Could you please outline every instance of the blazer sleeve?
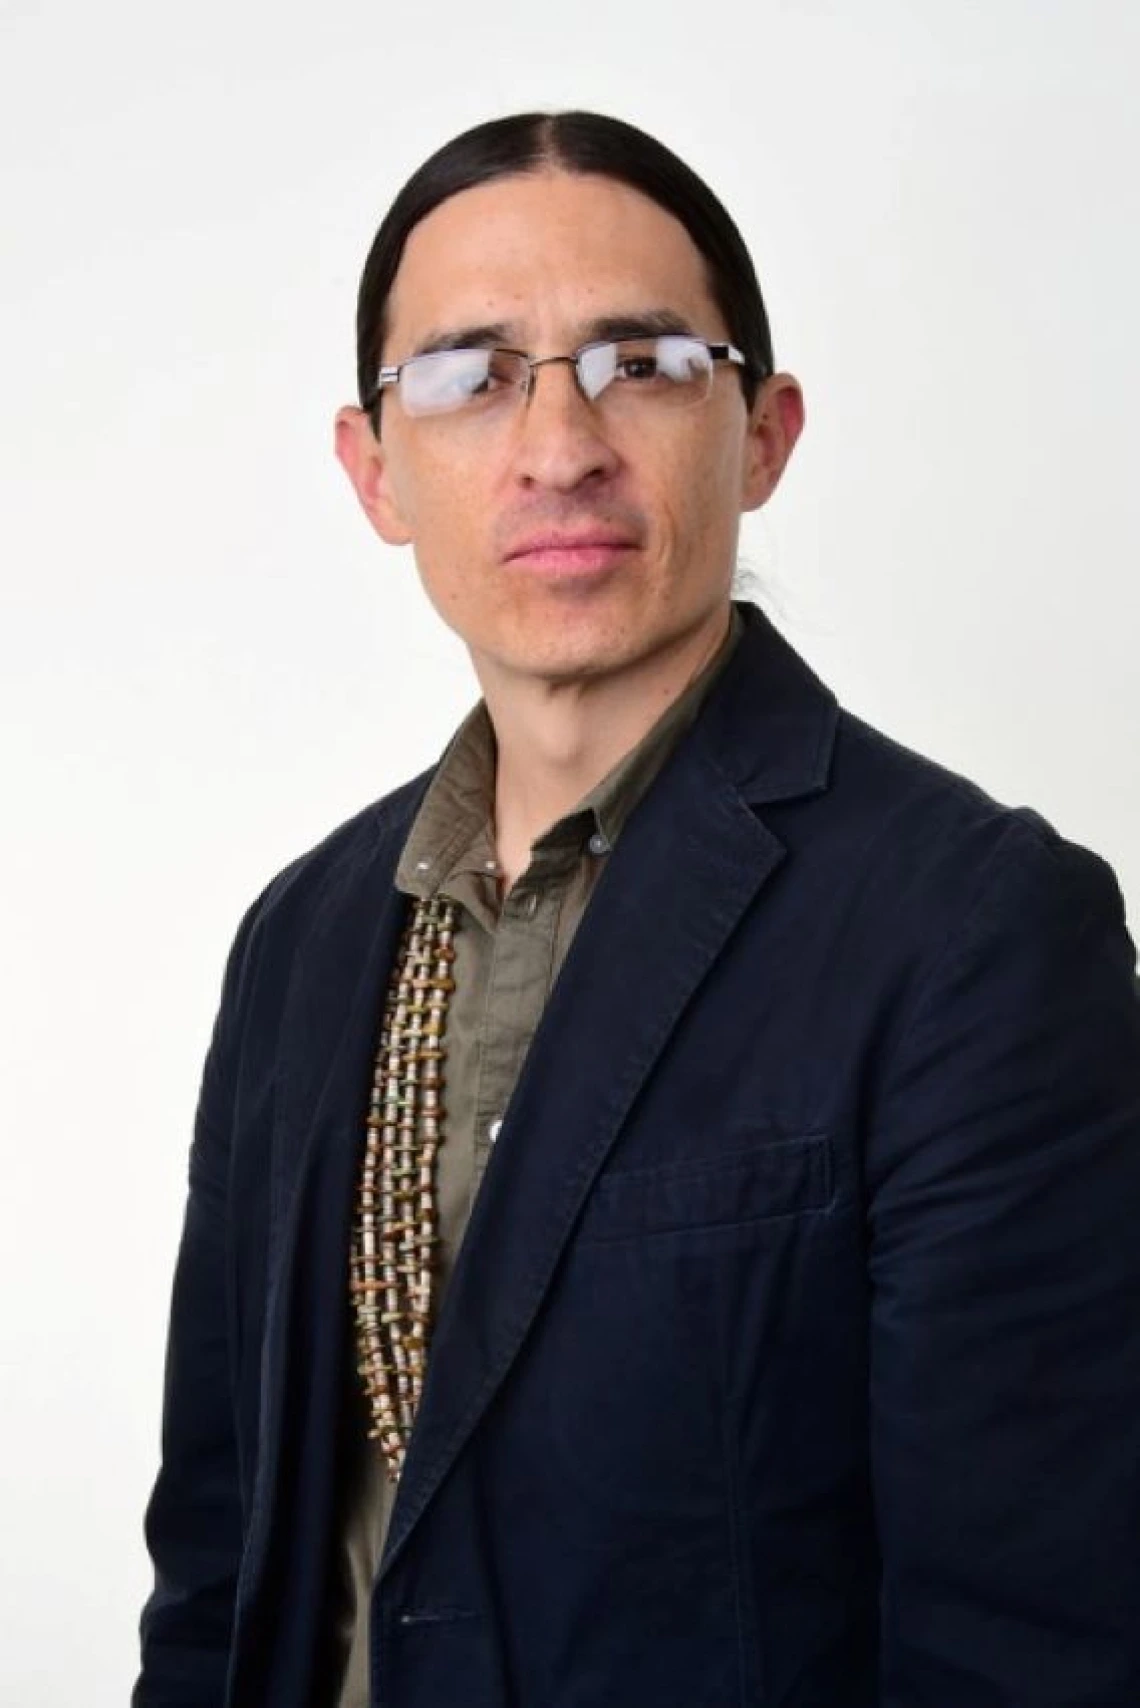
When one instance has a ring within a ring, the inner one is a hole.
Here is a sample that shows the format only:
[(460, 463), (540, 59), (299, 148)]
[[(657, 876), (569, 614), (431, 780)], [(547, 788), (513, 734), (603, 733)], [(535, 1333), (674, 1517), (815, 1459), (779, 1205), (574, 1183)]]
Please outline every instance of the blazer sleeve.
[(868, 1147), (868, 1207), (872, 1296), (870, 1408), (875, 1499), (882, 1551), (882, 1708), (1119, 1708), (1140, 1703), (1140, 995), (1119, 890), (1108, 866), (1028, 814), (1017, 814), (987, 863), (979, 893), (951, 933), (900, 1037)]
[(237, 1047), (239, 994), (255, 908), (242, 924), (228, 963), (221, 1004), (205, 1065), (189, 1163), (188, 1195), (174, 1278), (165, 1363), (161, 1464), (145, 1516), (146, 1541), (155, 1567), (154, 1586), (140, 1618), (142, 1668), (132, 1696), (132, 1708), (222, 1708), (225, 1698), (237, 1581), (243, 1544), (243, 1516), (231, 1378), (227, 1272), (229, 1239), (227, 1210), (233, 1070)]

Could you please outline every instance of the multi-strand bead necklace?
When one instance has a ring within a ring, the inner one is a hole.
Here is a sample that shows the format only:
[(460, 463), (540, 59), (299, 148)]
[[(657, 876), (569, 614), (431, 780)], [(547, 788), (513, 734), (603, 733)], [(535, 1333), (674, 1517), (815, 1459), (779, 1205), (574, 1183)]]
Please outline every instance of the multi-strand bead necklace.
[(436, 1161), (442, 1137), (445, 1040), (448, 1005), (453, 989), (454, 938), (458, 911), (454, 903), (436, 897), (416, 903), (399, 949), (386, 999), (374, 1069), (350, 1254), (350, 1285), (355, 1321), (358, 1366), (370, 1410), (369, 1438), (380, 1441), (390, 1481), (398, 1481), (421, 1394), (432, 1318), (439, 1237)]

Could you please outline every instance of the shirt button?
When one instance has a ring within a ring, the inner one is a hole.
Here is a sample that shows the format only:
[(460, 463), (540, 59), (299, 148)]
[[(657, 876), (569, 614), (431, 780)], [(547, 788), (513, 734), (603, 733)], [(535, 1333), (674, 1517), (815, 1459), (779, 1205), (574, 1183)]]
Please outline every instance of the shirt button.
[(502, 1125), (502, 1118), (497, 1118), (490, 1121), (487, 1131), (488, 1141), (493, 1144), (498, 1138)]
[(596, 832), (590, 836), (588, 843), (589, 852), (595, 855), (603, 855), (610, 851), (611, 846), (606, 836), (600, 832)]

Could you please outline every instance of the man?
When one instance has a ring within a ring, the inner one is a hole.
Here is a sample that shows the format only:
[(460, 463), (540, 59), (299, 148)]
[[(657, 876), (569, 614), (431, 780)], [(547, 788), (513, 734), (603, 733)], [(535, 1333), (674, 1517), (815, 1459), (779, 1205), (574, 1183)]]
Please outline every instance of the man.
[[(145, 1612), (137, 1708), (631, 1708), (1099, 1708), (1140, 1701), (1140, 1029), (1134, 952), (1111, 871), (1028, 810), (1012, 811), (848, 716), (755, 608), (731, 601), (739, 517), (776, 488), (804, 420), (797, 382), (775, 369), (759, 286), (736, 228), (707, 188), (657, 142), (611, 119), (566, 113), (504, 119), (455, 139), (414, 175), (381, 227), (364, 273), (359, 306), (360, 406), (339, 413), (336, 448), (369, 519), (387, 543), (411, 544), (429, 599), (468, 646), (483, 698), (434, 769), (367, 810), (271, 883), (238, 932), (204, 1078), (171, 1321), (162, 1466), (147, 1519), (157, 1584)], [(390, 715), (415, 717), (417, 685), (391, 684)]]

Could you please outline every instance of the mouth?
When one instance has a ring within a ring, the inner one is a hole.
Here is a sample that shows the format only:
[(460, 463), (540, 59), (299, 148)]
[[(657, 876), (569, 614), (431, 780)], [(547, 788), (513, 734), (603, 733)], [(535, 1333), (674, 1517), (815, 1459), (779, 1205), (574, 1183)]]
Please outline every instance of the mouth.
[(505, 555), (504, 562), (514, 568), (563, 574), (594, 573), (615, 567), (625, 560), (636, 547), (636, 543), (630, 536), (606, 530), (592, 530), (585, 533), (574, 534), (550, 531), (524, 539)]

